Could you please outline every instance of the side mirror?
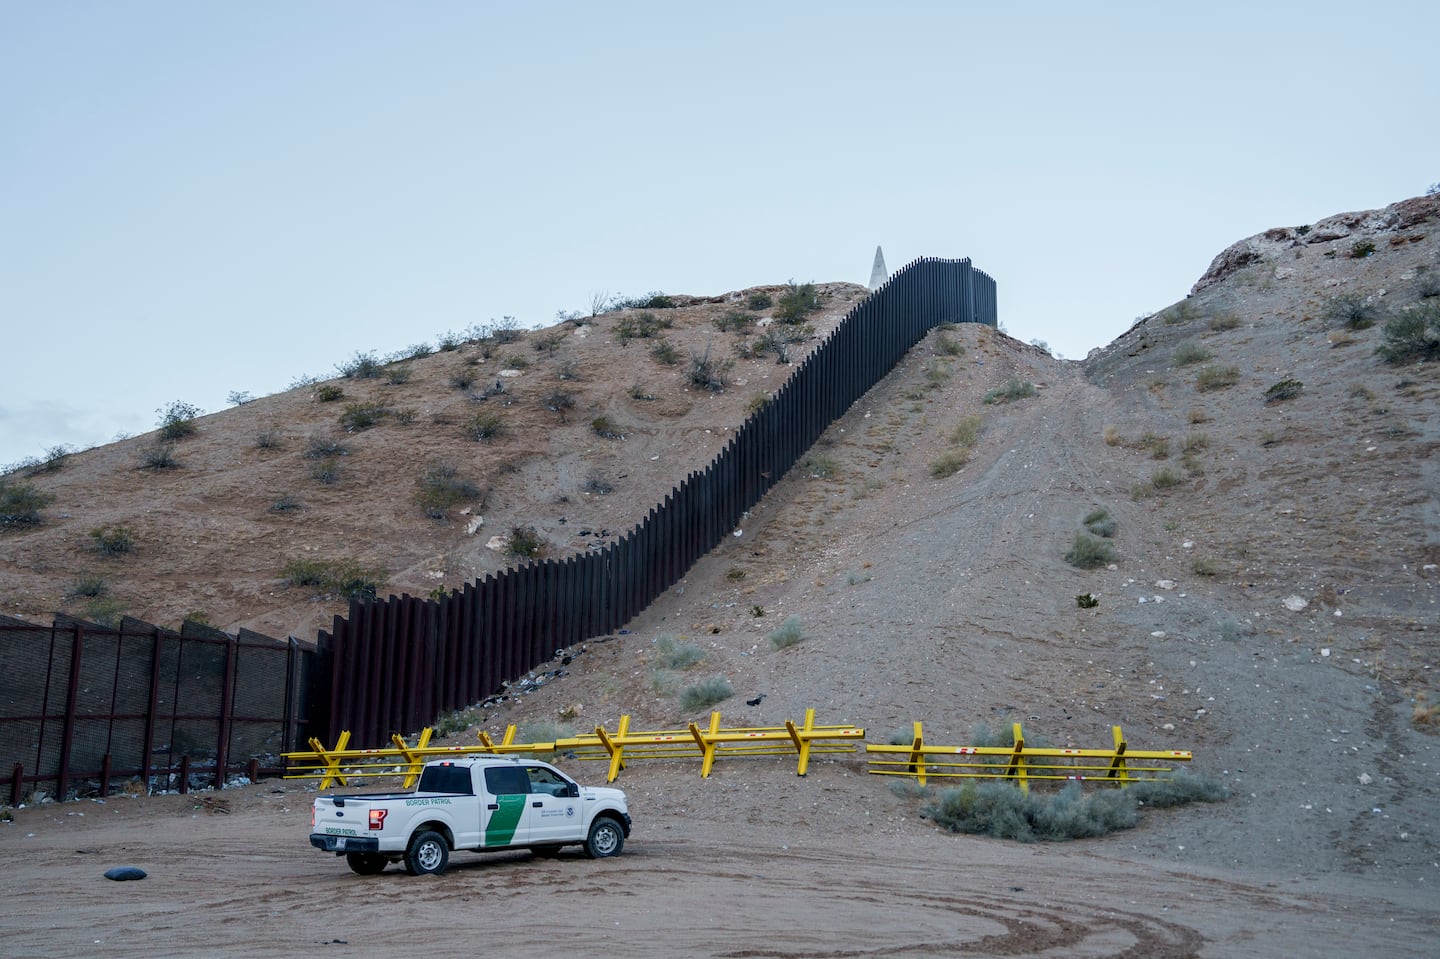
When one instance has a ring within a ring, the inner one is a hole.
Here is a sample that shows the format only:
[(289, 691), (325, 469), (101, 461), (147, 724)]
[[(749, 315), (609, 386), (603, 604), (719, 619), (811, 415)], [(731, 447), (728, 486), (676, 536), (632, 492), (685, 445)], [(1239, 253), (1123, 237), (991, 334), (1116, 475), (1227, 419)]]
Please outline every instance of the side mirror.
[(567, 785), (566, 795), (570, 798), (579, 798), (580, 793), (578, 784), (572, 782)]

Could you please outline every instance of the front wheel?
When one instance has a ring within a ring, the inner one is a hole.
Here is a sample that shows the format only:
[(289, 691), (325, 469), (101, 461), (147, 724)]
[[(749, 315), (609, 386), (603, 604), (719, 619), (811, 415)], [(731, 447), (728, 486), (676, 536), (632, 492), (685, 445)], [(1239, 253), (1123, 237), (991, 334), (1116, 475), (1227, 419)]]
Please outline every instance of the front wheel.
[(346, 854), (347, 864), (352, 871), (360, 875), (373, 875), (378, 874), (384, 870), (388, 863), (387, 857), (379, 853), (354, 852)]
[(448, 863), (448, 844), (442, 835), (433, 831), (424, 831), (413, 837), (405, 854), (405, 864), (407, 872), (412, 875), (441, 874)]
[(592, 825), (584, 849), (587, 856), (592, 859), (605, 858), (617, 855), (621, 852), (624, 842), (624, 835), (621, 826), (614, 819), (608, 818), (597, 819)]

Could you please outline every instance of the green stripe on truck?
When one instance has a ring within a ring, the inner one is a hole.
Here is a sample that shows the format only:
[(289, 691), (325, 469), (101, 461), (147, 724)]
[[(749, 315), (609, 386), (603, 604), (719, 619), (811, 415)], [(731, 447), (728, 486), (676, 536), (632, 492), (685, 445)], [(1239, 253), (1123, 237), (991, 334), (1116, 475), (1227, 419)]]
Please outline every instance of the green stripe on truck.
[(496, 797), (499, 809), (492, 811), (486, 828), (485, 839), (485, 846), (507, 845), (512, 840), (528, 799), (528, 795), (506, 795)]

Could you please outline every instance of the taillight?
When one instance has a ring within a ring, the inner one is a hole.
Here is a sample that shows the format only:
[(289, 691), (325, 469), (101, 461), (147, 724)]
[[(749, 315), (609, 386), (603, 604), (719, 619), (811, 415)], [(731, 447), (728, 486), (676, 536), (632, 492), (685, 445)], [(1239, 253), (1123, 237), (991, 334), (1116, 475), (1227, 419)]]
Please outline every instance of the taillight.
[(384, 821), (389, 811), (385, 809), (370, 809), (368, 819), (368, 828), (371, 830), (379, 830), (383, 829)]
[(316, 818), (317, 814), (314, 806), (312, 805), (311, 825), (312, 829), (316, 824)]

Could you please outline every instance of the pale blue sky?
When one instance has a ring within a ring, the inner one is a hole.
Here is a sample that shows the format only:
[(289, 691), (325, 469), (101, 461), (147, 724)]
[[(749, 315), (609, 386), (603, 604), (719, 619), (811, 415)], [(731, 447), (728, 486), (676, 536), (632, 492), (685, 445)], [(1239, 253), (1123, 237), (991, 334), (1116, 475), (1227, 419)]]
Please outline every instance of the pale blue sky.
[(527, 326), (552, 323), (557, 309), (585, 309), (594, 291), (713, 294), (786, 279), (866, 282), (877, 243), (892, 269), (917, 256), (969, 257), (997, 279), (1001, 320), (1012, 334), (1078, 358), (1184, 294), (1222, 247), (1258, 231), (1412, 197), (1440, 178), (1438, 6), (1432, 3), (1025, 4), (685, 3), (69, 2), (2, 0), (0, 33), (0, 465), (67, 443), (86, 446), (154, 428), (157, 408), (180, 399), (214, 412), (232, 391), (278, 392), (302, 375), (326, 376), (359, 349), (384, 354), (508, 314)]

